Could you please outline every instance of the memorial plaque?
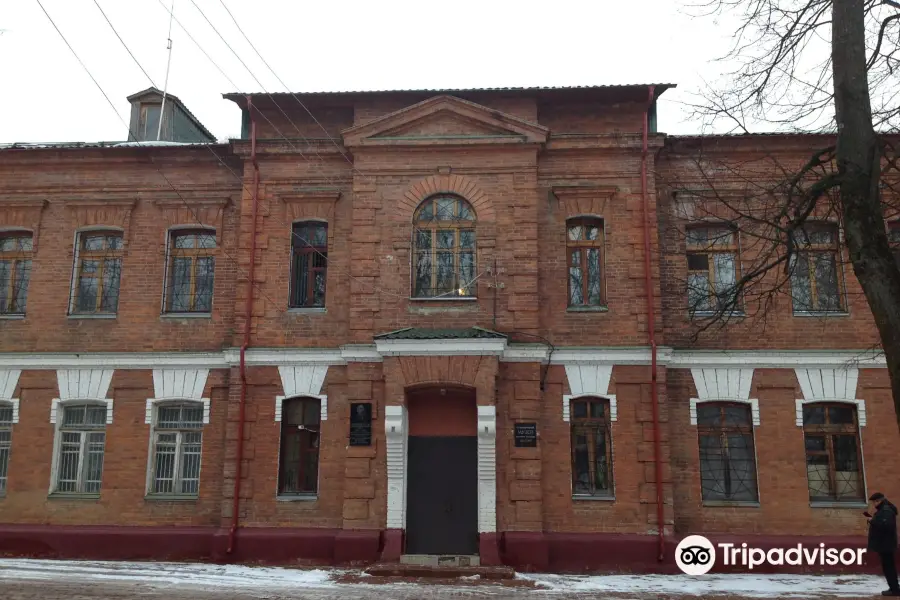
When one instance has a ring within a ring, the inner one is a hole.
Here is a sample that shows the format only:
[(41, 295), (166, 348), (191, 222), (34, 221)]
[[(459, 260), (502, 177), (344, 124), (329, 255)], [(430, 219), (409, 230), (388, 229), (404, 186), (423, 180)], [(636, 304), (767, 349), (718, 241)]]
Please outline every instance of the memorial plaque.
[(372, 403), (351, 403), (349, 442), (349, 446), (370, 446), (372, 441)]
[(515, 423), (514, 428), (515, 447), (537, 447), (537, 423)]

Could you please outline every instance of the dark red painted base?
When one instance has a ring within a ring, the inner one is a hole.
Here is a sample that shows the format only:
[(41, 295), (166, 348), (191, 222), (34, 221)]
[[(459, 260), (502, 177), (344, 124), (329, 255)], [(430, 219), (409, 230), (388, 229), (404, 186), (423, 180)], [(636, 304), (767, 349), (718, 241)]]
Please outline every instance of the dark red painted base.
[(109, 560), (143, 560), (255, 562), (270, 564), (290, 564), (303, 563), (336, 565), (374, 562), (380, 556), (381, 530), (302, 529), (296, 528), (242, 528), (237, 531), (233, 553), (228, 554), (228, 530), (209, 527), (124, 527), (38, 526), (0, 524), (0, 555), (15, 556)]
[(386, 562), (399, 562), (400, 558), (403, 553), (403, 529), (386, 529), (383, 534), (383, 547), (381, 555), (381, 561)]
[[(522, 571), (542, 571), (564, 573), (681, 573), (675, 562), (675, 552), (679, 538), (668, 538), (665, 543), (665, 555), (662, 564), (658, 560), (658, 541), (656, 535), (645, 535), (577, 533), (506, 532), (502, 534), (501, 553), (503, 563)], [(789, 549), (801, 544), (810, 551), (823, 543), (827, 548), (844, 549), (865, 548), (866, 539), (861, 537), (749, 536), (706, 535), (717, 548), (717, 558), (713, 573), (880, 573), (880, 561), (877, 555), (865, 553), (863, 565), (760, 565), (751, 571), (744, 565), (724, 565), (718, 543), (733, 543), (740, 548), (742, 543), (766, 551), (775, 548)]]
[(480, 564), (483, 566), (499, 566), (503, 564), (501, 560), (499, 550), (498, 533), (479, 533), (479, 552)]

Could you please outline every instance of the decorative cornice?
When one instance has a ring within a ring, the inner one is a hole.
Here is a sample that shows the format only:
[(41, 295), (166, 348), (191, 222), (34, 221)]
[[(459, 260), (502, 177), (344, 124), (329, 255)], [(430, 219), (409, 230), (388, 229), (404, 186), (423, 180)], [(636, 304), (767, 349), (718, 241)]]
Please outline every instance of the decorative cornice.
[(376, 340), (376, 350), (382, 356), (447, 356), (470, 355), (487, 355), (502, 356), (506, 348), (507, 343), (506, 339), (447, 339), (445, 340)]
[(325, 202), (336, 203), (340, 198), (342, 193), (341, 189), (314, 188), (293, 188), (280, 193), (276, 188), (272, 193), (284, 203), (305, 202)]
[(213, 194), (205, 194), (201, 192), (194, 192), (190, 194), (181, 196), (173, 195), (168, 195), (161, 197), (156, 197), (151, 200), (155, 206), (162, 209), (179, 208), (187, 204), (193, 206), (198, 206), (224, 208), (231, 203), (231, 196), (220, 192)]
[(118, 369), (188, 368), (205, 368), (216, 369), (229, 367), (222, 352), (158, 352), (155, 353), (0, 353), (0, 362), (6, 368), (39, 370), (78, 369), (104, 367)]
[(619, 190), (619, 186), (585, 185), (580, 185), (575, 184), (571, 185), (555, 185), (551, 187), (551, 193), (558, 198), (561, 199), (570, 197), (578, 199), (585, 198), (593, 199), (598, 198), (612, 198)]

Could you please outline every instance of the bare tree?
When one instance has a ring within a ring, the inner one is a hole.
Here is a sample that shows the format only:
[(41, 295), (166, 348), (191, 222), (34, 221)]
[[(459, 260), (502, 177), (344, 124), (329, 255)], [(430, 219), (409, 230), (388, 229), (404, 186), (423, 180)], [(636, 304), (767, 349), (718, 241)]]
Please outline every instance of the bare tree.
[[(667, 183), (675, 198), (673, 220), (686, 240), (689, 264), (686, 282), (697, 332), (730, 323), (736, 315), (754, 314), (765, 319), (779, 299), (789, 297), (795, 311), (824, 315), (847, 308), (839, 257), (845, 255), (873, 317), (890, 378), (897, 417), (900, 425), (900, 271), (889, 238), (888, 221), (897, 215), (898, 127), (900, 123), (900, 3), (893, 0), (711, 0), (691, 7), (701, 16), (740, 15), (733, 48), (724, 58), (737, 66), (723, 81), (706, 89), (692, 105), (692, 115), (706, 126), (722, 126), (742, 140), (760, 126), (796, 135), (790, 138), (765, 138), (750, 155), (722, 152), (723, 137), (681, 141), (692, 146), (691, 169), (671, 169)], [(729, 264), (728, 252), (740, 242), (739, 262)]]

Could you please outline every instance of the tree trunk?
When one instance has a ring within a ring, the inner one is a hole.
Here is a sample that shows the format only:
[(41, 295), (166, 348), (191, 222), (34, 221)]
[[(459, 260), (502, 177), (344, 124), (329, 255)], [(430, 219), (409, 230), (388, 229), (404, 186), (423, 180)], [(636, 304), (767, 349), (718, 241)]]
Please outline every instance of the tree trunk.
[(849, 256), (855, 274), (861, 285), (879, 332), (890, 378), (897, 422), (900, 428), (900, 275), (888, 242), (880, 196), (880, 144), (873, 127), (866, 64), (864, 0), (833, 0), (832, 5), (832, 53), (835, 107), (838, 132), (836, 156), (840, 185), (841, 209)]

